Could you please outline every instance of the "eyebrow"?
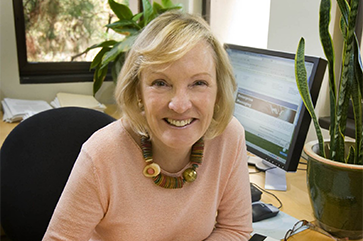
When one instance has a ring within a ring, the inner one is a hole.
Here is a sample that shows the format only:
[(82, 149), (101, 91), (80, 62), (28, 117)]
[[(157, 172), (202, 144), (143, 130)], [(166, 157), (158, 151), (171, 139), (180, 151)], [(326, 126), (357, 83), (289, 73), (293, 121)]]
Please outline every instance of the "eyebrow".
[[(202, 73), (197, 73), (191, 76), (191, 78), (193, 78), (200, 75), (206, 75), (212, 77), (213, 77), (212, 74), (211, 74), (207, 72), (200, 72)], [(165, 76), (168, 77), (167, 73), (166, 75), (161, 69), (161, 71), (151, 70), (151, 74), (160, 74)]]

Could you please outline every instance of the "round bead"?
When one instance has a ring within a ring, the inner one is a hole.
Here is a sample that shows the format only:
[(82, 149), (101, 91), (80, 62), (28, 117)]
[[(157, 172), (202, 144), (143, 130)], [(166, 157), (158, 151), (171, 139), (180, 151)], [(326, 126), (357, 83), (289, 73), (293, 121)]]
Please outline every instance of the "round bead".
[(186, 169), (183, 173), (183, 177), (187, 182), (191, 182), (195, 181), (197, 177), (197, 173), (196, 170), (193, 169), (193, 168), (190, 168)]
[(155, 172), (155, 170), (151, 168), (149, 168), (148, 170), (147, 168), (147, 172), (149, 175), (153, 175)]
[(159, 165), (155, 163), (152, 163), (146, 166), (145, 167), (143, 171), (144, 176), (147, 177), (154, 177), (160, 174), (160, 167)]
[(153, 159), (151, 158), (145, 158), (145, 162), (150, 163), (148, 162), (153, 162)]

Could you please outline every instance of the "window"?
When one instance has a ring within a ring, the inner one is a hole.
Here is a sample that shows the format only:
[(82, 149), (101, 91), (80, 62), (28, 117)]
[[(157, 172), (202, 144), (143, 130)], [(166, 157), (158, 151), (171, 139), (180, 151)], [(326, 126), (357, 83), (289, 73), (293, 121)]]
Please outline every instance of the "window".
[[(93, 71), (89, 69), (90, 63), (98, 50), (88, 52), (86, 55), (80, 55), (85, 49), (93, 44), (101, 42), (108, 39), (117, 39), (119, 35), (112, 36), (112, 30), (106, 32), (104, 26), (109, 23), (115, 21), (115, 17), (109, 8), (107, 0), (84, 0), (80, 1), (68, 0), (13, 0), (13, 4), (20, 79), (20, 83), (24, 84), (37, 83), (56, 83), (93, 81)], [(129, 2), (130, 7), (134, 13), (141, 11), (141, 0), (116, 0), (120, 3), (125, 2)], [(204, 16), (210, 15), (205, 11), (210, 5), (210, 0), (202, 0), (202, 12)], [(173, 0), (174, 4), (180, 2), (183, 4), (188, 1), (179, 1)], [(106, 80), (111, 80), (111, 74), (109, 74)]]

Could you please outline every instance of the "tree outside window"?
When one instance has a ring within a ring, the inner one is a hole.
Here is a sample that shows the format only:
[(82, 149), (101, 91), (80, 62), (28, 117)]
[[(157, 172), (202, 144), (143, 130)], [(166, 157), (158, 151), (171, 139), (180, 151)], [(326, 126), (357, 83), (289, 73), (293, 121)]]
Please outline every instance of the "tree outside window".
[[(16, 34), (19, 72), (21, 84), (45, 83), (59, 83), (93, 81), (93, 70), (89, 70), (91, 61), (97, 53), (97, 50), (91, 51), (86, 54), (80, 55), (88, 46), (110, 39), (117, 39), (123, 37), (108, 29), (104, 26), (116, 19), (108, 4), (108, 0), (13, 0), (14, 17)], [(118, 3), (128, 4), (134, 13), (139, 12), (140, 0), (117, 0)], [(106, 78), (111, 80), (111, 74)]]
[(30, 62), (58, 62), (81, 61), (91, 61), (95, 53), (90, 52), (86, 55), (82, 55), (78, 56), (78, 54), (84, 51), (88, 46), (110, 39), (117, 39), (121, 36), (105, 29), (105, 25), (111, 22), (113, 17), (115, 17), (109, 7), (107, 0), (76, 0), (24, 0), (23, 3), (25, 26), (26, 35), (27, 59)]

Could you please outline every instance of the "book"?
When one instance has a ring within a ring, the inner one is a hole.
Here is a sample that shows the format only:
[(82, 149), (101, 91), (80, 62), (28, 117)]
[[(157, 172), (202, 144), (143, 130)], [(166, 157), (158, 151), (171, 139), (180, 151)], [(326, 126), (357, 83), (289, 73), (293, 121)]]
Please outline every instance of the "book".
[(3, 121), (11, 123), (12, 122), (18, 122), (24, 120), (33, 115), (46, 110), (52, 109), (52, 106), (47, 103), (46, 101), (40, 100), (27, 100), (19, 99), (5, 98), (2, 102), (3, 110), (4, 114), (3, 117)]
[(22, 99), (4, 98), (1, 103), (2, 103), (4, 115), (3, 116), (3, 121), (8, 122), (18, 122), (24, 120), (29, 117), (40, 112), (54, 108), (67, 107), (79, 107), (88, 108), (96, 110), (103, 112), (106, 108), (106, 106), (97, 101), (92, 95), (73, 94), (60, 92), (50, 104), (43, 100), (28, 100)]
[(59, 92), (56, 96), (56, 98), (50, 104), (56, 108), (63, 107), (75, 107), (73, 106), (79, 107), (88, 108), (96, 110), (101, 111), (103, 112), (106, 108), (106, 106), (97, 101), (94, 96), (90, 95), (75, 94)]

